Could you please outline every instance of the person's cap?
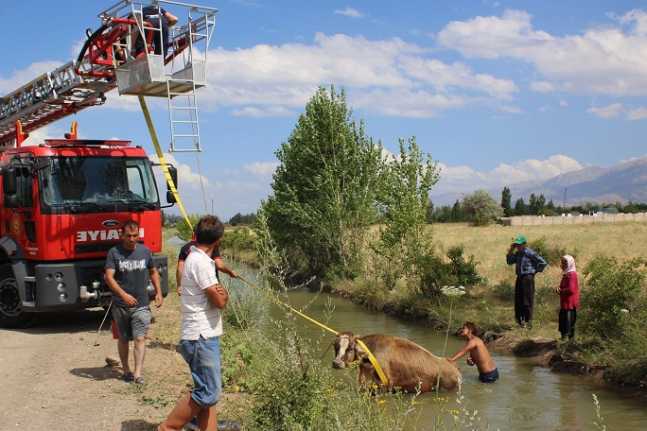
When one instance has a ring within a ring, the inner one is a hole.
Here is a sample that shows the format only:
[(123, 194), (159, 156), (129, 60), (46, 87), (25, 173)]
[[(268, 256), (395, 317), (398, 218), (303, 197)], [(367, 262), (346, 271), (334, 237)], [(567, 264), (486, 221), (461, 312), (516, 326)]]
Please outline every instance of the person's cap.
[(527, 239), (525, 235), (521, 234), (519, 234), (514, 238), (513, 243), (515, 244), (522, 245), (527, 243)]

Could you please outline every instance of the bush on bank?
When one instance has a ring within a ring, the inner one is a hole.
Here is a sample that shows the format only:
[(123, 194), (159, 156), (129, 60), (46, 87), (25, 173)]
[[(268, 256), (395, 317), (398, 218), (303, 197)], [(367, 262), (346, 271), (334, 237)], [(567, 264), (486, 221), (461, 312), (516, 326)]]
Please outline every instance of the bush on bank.
[[(254, 290), (240, 286), (230, 288), (232, 298), (223, 318), (230, 324), (222, 339), (223, 383), (227, 392), (243, 392), (249, 395), (246, 400), (237, 401), (245, 404), (244, 408), (232, 409), (240, 411), (240, 418), (246, 430), (279, 431), (315, 430), (332, 431), (358, 430), (373, 431), (401, 430), (411, 424), (414, 398), (399, 396), (388, 397), (389, 402), (383, 406), (383, 397), (375, 397), (366, 391), (359, 391), (354, 378), (346, 379), (348, 371), (333, 371), (327, 359), (332, 359), (332, 353), (328, 350), (329, 358), (322, 358), (317, 352), (321, 351), (320, 343), (328, 343), (329, 339), (311, 342), (298, 336), (295, 330), (296, 321), (289, 315), (277, 321), (260, 318), (269, 314), (269, 295), (277, 294), (267, 289)], [(256, 319), (247, 319), (251, 315), (256, 315)]]

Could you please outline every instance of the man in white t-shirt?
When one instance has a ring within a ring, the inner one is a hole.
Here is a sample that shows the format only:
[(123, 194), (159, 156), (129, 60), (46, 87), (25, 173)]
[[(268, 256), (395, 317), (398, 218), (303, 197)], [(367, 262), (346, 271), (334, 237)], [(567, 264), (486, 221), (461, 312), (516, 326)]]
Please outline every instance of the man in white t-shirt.
[(181, 309), (182, 313), (182, 331), (179, 350), (190, 368), (194, 384), (191, 394), (181, 398), (167, 418), (159, 427), (158, 431), (171, 431), (180, 430), (196, 416), (200, 430), (215, 431), (217, 422), (215, 408), (221, 389), (221, 380), (219, 338), (223, 333), (221, 312), (228, 302), (228, 291), (218, 283), (215, 264), (211, 257), (213, 250), (218, 247), (224, 233), (224, 226), (218, 218), (213, 216), (202, 217), (196, 227), (196, 242), (186, 260), (182, 277)]

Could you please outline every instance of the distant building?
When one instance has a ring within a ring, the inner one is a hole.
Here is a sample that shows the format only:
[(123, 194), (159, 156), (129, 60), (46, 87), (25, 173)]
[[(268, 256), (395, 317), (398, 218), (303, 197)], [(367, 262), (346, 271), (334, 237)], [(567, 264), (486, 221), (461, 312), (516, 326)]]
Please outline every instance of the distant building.
[(619, 212), (618, 208), (616, 207), (607, 207), (600, 209), (600, 211), (598, 212), (605, 214), (618, 214)]

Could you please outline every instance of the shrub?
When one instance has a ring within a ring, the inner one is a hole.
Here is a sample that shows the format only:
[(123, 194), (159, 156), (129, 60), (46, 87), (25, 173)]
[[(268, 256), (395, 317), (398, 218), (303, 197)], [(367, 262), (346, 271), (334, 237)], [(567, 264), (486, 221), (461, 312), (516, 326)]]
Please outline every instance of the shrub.
[(455, 278), (455, 284), (466, 286), (471, 286), (485, 281), (478, 273), (476, 268), (477, 264), (472, 254), (466, 261), (464, 255), (464, 248), (461, 244), (450, 248), (447, 253), (449, 260), (450, 272)]
[(503, 210), (499, 204), (491, 197), (487, 191), (483, 190), (477, 190), (477, 191), (465, 197), (462, 203), (462, 207), (468, 218), (475, 226), (483, 226), (493, 223), (503, 215)]
[(644, 260), (635, 259), (620, 264), (615, 258), (597, 256), (587, 266), (584, 272), (588, 289), (583, 292), (581, 308), (581, 327), (585, 333), (605, 339), (613, 339), (623, 335), (627, 324), (638, 302), (641, 287), (645, 279)]
[(229, 287), (229, 300), (223, 316), (225, 321), (234, 328), (245, 329), (257, 328), (263, 321), (262, 316), (264, 316), (268, 308), (268, 304), (266, 299), (262, 297), (262, 293), (253, 290), (247, 287), (237, 287), (233, 289)]
[(327, 394), (322, 390), (326, 386), (326, 381), (317, 363), (312, 363), (306, 358), (307, 352), (303, 347), (303, 342), (294, 334), (282, 334), (278, 349), (272, 349), (273, 358), (266, 358), (269, 366), (263, 368), (253, 389), (255, 401), (251, 413), (251, 428), (265, 431), (304, 430), (315, 429), (314, 425), (318, 419), (324, 413), (327, 400), (331, 394)]
[(559, 267), (560, 263), (561, 257), (567, 254), (569, 254), (576, 258), (576, 251), (568, 251), (563, 247), (558, 246), (554, 245), (548, 243), (546, 237), (542, 237), (528, 243), (528, 247), (535, 251), (547, 261), (549, 265), (554, 265)]
[(238, 257), (241, 252), (246, 251), (253, 251), (257, 248), (255, 243), (256, 237), (255, 233), (250, 229), (246, 227), (240, 227), (242, 228), (231, 229), (227, 229), (225, 234), (221, 243), (221, 248), (230, 254), (234, 258)]
[(267, 342), (266, 338), (259, 332), (255, 330), (247, 330), (243, 331), (232, 328), (226, 330), (221, 338), (221, 357), (223, 386), (229, 391), (235, 392), (242, 391), (249, 391), (251, 387), (250, 381), (254, 380), (253, 373), (249, 372), (249, 368), (255, 358), (262, 356), (263, 344)]
[(478, 273), (476, 268), (477, 264), (472, 255), (466, 260), (464, 256), (464, 249), (462, 245), (450, 247), (447, 253), (448, 262), (433, 253), (429, 253), (418, 258), (417, 266), (420, 278), (420, 287), (423, 294), (427, 296), (437, 296), (443, 286), (452, 285), (461, 285), (466, 287), (470, 287), (483, 281), (483, 279)]
[[(379, 400), (368, 392), (359, 390), (355, 384), (338, 378), (330, 368), (323, 366), (307, 343), (295, 334), (291, 327), (277, 325), (272, 344), (268, 343), (260, 356), (254, 362), (254, 378), (251, 386), (254, 397), (253, 405), (244, 424), (247, 430), (278, 431), (303, 431), (307, 430), (338, 431), (352, 430), (359, 431), (400, 431), (412, 427), (410, 422), (415, 421), (413, 404), (416, 398), (400, 396), (388, 396), (389, 403), (383, 407), (384, 400)], [(357, 371), (352, 369), (353, 375)]]
[[(184, 218), (177, 221), (176, 225), (175, 225), (178, 233), (178, 237), (186, 241), (191, 240), (193, 235), (193, 229), (186, 222)], [(188, 216), (192, 226), (195, 226), (201, 217), (202, 215), (192, 214)]]
[(494, 296), (501, 300), (508, 301), (513, 301), (515, 297), (515, 288), (514, 281), (504, 280), (496, 284), (493, 288), (493, 292)]

